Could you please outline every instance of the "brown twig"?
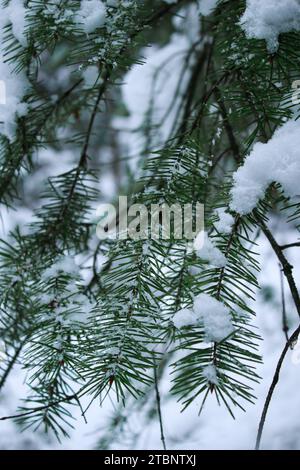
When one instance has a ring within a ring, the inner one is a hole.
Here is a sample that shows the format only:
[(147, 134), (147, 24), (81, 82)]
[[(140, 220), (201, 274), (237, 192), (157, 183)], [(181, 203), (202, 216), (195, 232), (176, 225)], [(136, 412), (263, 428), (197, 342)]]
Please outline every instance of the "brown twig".
[(278, 259), (282, 266), (283, 272), (286, 278), (289, 285), (290, 289), (299, 317), (300, 317), (300, 298), (298, 290), (296, 286), (295, 281), (293, 275), (293, 266), (289, 262), (284, 254), (282, 249), (275, 239), (270, 230), (262, 218), (259, 214), (258, 211), (254, 210), (254, 216), (259, 226), (263, 232), (270, 243)]
[(158, 385), (158, 380), (157, 373), (156, 364), (154, 364), (154, 377), (155, 387), (156, 397), (157, 409), (159, 421), (161, 438), (162, 444), (165, 451), (167, 450), (166, 445), (162, 416), (161, 407), (161, 402), (159, 390)]
[(294, 242), (296, 243), (285, 244), (287, 245), (282, 245), (280, 246), (281, 250), (284, 250), (290, 248), (296, 247), (300, 247), (300, 242)]
[[(253, 213), (258, 225), (261, 229), (270, 243), (282, 267), (282, 271), (286, 278), (299, 316), (300, 316), (300, 300), (299, 293), (294, 280), (293, 273), (293, 268), (285, 256), (282, 249), (275, 239), (273, 235), (261, 216), (259, 214), (257, 210), (254, 210)], [(289, 348), (293, 346), (299, 335), (300, 331), (300, 325), (298, 327), (287, 341), (277, 364), (274, 376), (266, 399), (264, 405), (259, 425), (256, 441), (255, 449), (259, 450), (265, 422), (270, 403), (277, 383), (279, 379), (279, 375), (284, 359)]]
[(8, 364), (8, 365), (0, 381), (0, 390), (1, 390), (5, 383), (17, 360), (22, 350), (25, 343), (25, 341), (22, 341), (16, 349)]
[(255, 449), (258, 450), (260, 449), (260, 444), (268, 410), (272, 397), (274, 391), (277, 383), (278, 383), (280, 371), (288, 349), (293, 346), (294, 343), (298, 338), (300, 331), (300, 326), (294, 331), (294, 332), (286, 343), (278, 361), (273, 379), (267, 395), (260, 421), (257, 435)]
[(287, 342), (289, 340), (288, 333), (288, 327), (286, 309), (285, 297), (284, 288), (284, 279), (281, 265), (279, 262), (280, 278), (281, 295), (282, 309), (282, 328)]

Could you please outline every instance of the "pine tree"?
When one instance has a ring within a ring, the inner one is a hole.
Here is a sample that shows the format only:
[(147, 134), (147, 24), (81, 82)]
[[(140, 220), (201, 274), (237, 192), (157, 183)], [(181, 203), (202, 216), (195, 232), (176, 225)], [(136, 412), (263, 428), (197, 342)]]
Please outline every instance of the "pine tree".
[[(0, 79), (6, 84), (6, 104), (1, 105), (0, 182), (1, 215), (30, 209), (30, 221), (15, 224), (0, 242), (0, 333), (5, 354), (1, 364), (0, 390), (17, 364), (26, 372), (27, 394), (13, 417), (21, 429), (44, 430), (62, 438), (73, 425), (73, 410), (76, 405), (88, 418), (88, 410), (82, 408), (82, 399), (101, 404), (109, 396), (119, 407), (99, 445), (108, 448), (111, 435), (124, 432), (131, 410), (141, 406), (144, 414), (160, 421), (163, 445), (165, 441), (160, 405), (160, 378), (171, 373), (172, 381), (169, 393), (181, 402), (184, 411), (196, 399), (200, 413), (211, 395), (234, 416), (236, 406), (245, 410), (255, 399), (255, 385), (259, 380), (258, 371), (260, 334), (252, 321), (256, 313), (252, 307), (259, 284), (258, 236), (262, 231), (272, 246), (299, 315), (300, 298), (285, 248), (279, 244), (269, 225), (269, 218), (275, 215), (299, 230), (300, 203), (295, 181), (299, 175), (299, 161), (296, 152), (299, 111), (293, 100), (300, 59), (300, 11), (291, 12), (287, 1), (281, 25), (270, 30), (251, 16), (251, 1), (237, 0), (203, 1), (98, 0), (68, 1), (11, 0), (2, 2)], [(155, 205), (204, 204), (205, 242), (203, 248), (171, 231), (171, 236), (127, 238), (97, 238), (95, 208), (106, 199), (97, 180), (106, 174), (107, 154), (115, 174), (116, 194), (126, 194), (130, 204), (142, 204), (149, 210)], [(126, 74), (135, 66), (143, 67), (146, 48), (150, 43), (160, 47), (179, 40), (174, 30), (187, 27), (189, 14), (195, 16), (198, 29), (183, 50), (182, 69), (177, 67), (173, 97), (160, 120), (157, 113), (166, 63), (161, 63), (153, 73), (148, 108), (142, 125), (137, 131), (144, 143), (130, 160), (120, 152), (121, 145), (114, 131), (113, 120), (129, 114), (121, 92)], [(276, 380), (276, 373), (263, 412), (257, 443), (258, 447)], [(277, 369), (278, 374), (286, 352), (298, 338), (299, 327), (288, 339)], [(39, 156), (51, 151), (55, 163), (47, 167)], [(65, 169), (57, 173), (56, 162)], [(168, 119), (167, 131), (160, 132)]]

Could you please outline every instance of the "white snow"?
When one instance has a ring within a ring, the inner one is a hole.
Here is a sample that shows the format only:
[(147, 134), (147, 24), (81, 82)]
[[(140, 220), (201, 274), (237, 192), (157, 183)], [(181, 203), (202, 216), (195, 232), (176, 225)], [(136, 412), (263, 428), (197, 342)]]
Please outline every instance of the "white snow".
[(197, 235), (191, 245), (191, 247), (190, 251), (192, 252), (194, 250), (198, 251), (202, 249), (207, 236), (203, 229)]
[(97, 78), (99, 84), (99, 70), (97, 66), (89, 66), (83, 71), (82, 76), (87, 87), (94, 87), (97, 82)]
[(175, 313), (172, 320), (175, 327), (179, 329), (187, 326), (191, 326), (197, 323), (198, 319), (194, 312), (192, 310), (185, 308), (182, 309)]
[(234, 223), (234, 219), (232, 215), (227, 212), (226, 212), (225, 208), (220, 208), (216, 210), (216, 213), (219, 219), (218, 221), (214, 223), (214, 226), (217, 231), (224, 234), (229, 234), (231, 231), (232, 227)]
[(113, 346), (111, 347), (106, 350), (106, 355), (109, 355), (116, 356), (120, 355), (120, 351), (121, 351), (119, 347), (115, 347)]
[(106, 20), (106, 8), (104, 3), (100, 0), (82, 0), (81, 3), (80, 8), (77, 15), (75, 19), (76, 23), (80, 25), (87, 34), (92, 32), (96, 29), (103, 26)]
[(84, 304), (83, 306), (79, 306), (73, 311), (72, 312), (61, 309), (60, 315), (58, 315), (57, 320), (61, 323), (66, 327), (73, 327), (71, 328), (81, 327), (86, 324), (90, 321), (90, 317), (91, 311), (93, 306), (86, 303), (86, 309), (84, 308)]
[(39, 303), (43, 305), (47, 305), (50, 304), (51, 300), (52, 302), (53, 300), (54, 295), (53, 294), (45, 293), (38, 296), (40, 297), (36, 299)]
[[(96, 306), (87, 297), (81, 293), (78, 293), (72, 300), (68, 299), (68, 306), (64, 305), (64, 299), (61, 300), (62, 304), (60, 305), (56, 305), (54, 310), (51, 312), (55, 319), (55, 321), (67, 327), (76, 328), (82, 328), (83, 325), (89, 323), (93, 309)], [(41, 297), (42, 302), (47, 299), (47, 294)], [(48, 298), (51, 298), (50, 294)], [(52, 297), (53, 300), (53, 294)]]
[(231, 319), (229, 307), (227, 307), (221, 302), (207, 294), (202, 293), (194, 299), (193, 309), (184, 308), (176, 312), (172, 320), (175, 327), (179, 329), (184, 327), (196, 325), (200, 323), (203, 324), (205, 335), (205, 341), (210, 342), (219, 342), (231, 334), (234, 330)]
[(201, 14), (204, 16), (210, 15), (216, 7), (218, 2), (218, 0), (198, 0), (198, 6), (200, 14)]
[(206, 338), (206, 341), (220, 342), (234, 331), (234, 329), (231, 321), (230, 310), (221, 302), (207, 294), (202, 293), (195, 298), (193, 308), (194, 312), (203, 324)]
[(0, 126), (0, 132), (5, 135), (10, 139), (14, 137), (16, 126), (15, 118), (16, 114), (23, 117), (27, 111), (27, 105), (21, 101), (30, 85), (24, 72), (23, 71), (17, 74), (13, 72), (13, 66), (4, 61), (3, 42), (3, 28), (12, 22), (12, 30), (18, 40), (25, 45), (24, 26), (25, 17), (24, 12), (23, 2), (17, 0), (13, 0), (7, 8), (0, 7), (0, 78), (3, 85), (2, 90), (4, 96), (1, 96), (0, 107), (0, 120), (2, 124)]
[(12, 32), (15, 37), (20, 43), (23, 47), (27, 46), (27, 39), (25, 33), (26, 15), (26, 11), (23, 0), (10, 0), (9, 4), (7, 5), (5, 15), (6, 13), (8, 22), (10, 22), (12, 26)]
[(241, 27), (245, 32), (247, 37), (250, 38), (265, 39), (267, 44), (268, 52), (273, 53), (277, 51), (279, 43), (278, 38), (279, 34), (300, 29), (300, 0), (247, 0), (246, 9), (240, 20)]
[(212, 364), (203, 368), (202, 372), (202, 376), (206, 379), (208, 383), (216, 385), (218, 385), (219, 381), (218, 380), (216, 368), (213, 364)]
[(49, 278), (53, 278), (57, 277), (61, 274), (77, 275), (79, 271), (79, 269), (74, 260), (71, 256), (66, 256), (61, 258), (57, 261), (50, 267), (45, 270), (42, 275), (42, 280), (48, 280)]
[(252, 151), (245, 161), (244, 165), (237, 170), (234, 175), (234, 183), (231, 193), (232, 200), (230, 206), (232, 210), (243, 215), (252, 211), (255, 207), (260, 199), (262, 199), (266, 190), (271, 183), (276, 182), (281, 184), (286, 196), (293, 197), (300, 194), (299, 184), (300, 178), (300, 120), (296, 121), (289, 121), (276, 131), (270, 140), (265, 144), (260, 142), (255, 144)]
[(202, 248), (198, 249), (198, 245), (194, 241), (194, 246), (197, 252), (198, 257), (209, 264), (214, 267), (221, 268), (225, 267), (227, 261), (225, 255), (221, 251), (214, 243), (213, 239), (208, 237), (207, 232), (204, 235), (204, 242)]
[(14, 137), (16, 129), (16, 123), (15, 118), (17, 114), (20, 117), (25, 115), (28, 109), (26, 103), (21, 102), (28, 87), (30, 86), (26, 76), (23, 72), (16, 74), (12, 72), (11, 67), (8, 63), (4, 63), (0, 57), (0, 75), (5, 84), (5, 99), (3, 104), (0, 104), (0, 120), (2, 123), (0, 127), (0, 132), (11, 139)]
[(80, 321), (87, 321), (87, 320), (90, 316), (95, 306), (95, 304), (89, 300), (89, 298), (85, 295), (81, 293), (79, 293), (74, 297), (73, 302), (74, 307), (76, 305), (80, 306), (80, 310), (81, 314)]
[[(75, 283), (69, 283), (65, 288), (65, 293), (54, 293), (53, 291), (41, 294), (36, 300), (40, 304), (45, 306), (52, 303), (52, 307), (56, 307), (50, 312), (53, 314), (56, 321), (67, 327), (76, 327), (89, 322), (95, 305), (90, 299), (79, 290)], [(63, 273), (76, 273), (77, 269), (78, 269), (71, 258), (69, 259), (65, 258), (49, 268), (44, 272), (41, 278), (42, 280), (47, 282), (50, 278), (54, 278)]]

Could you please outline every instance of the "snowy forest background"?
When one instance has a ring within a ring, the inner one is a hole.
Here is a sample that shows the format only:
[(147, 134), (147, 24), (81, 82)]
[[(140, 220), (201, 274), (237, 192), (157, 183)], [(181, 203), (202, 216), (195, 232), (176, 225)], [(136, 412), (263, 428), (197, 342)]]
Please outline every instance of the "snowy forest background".
[[(143, 175), (143, 168), (149, 156), (185, 134), (193, 122), (203, 95), (206, 119), (199, 134), (186, 142), (180, 138), (176, 152), (199, 141), (201, 156), (212, 163), (219, 186), (226, 194), (222, 203), (215, 194), (216, 207), (224, 207), (229, 218), (223, 215), (223, 222), (232, 226), (235, 212), (246, 215), (259, 205), (270, 184), (276, 183), (267, 196), (268, 225), (280, 246), (299, 242), (298, 217), (291, 217), (290, 201), (298, 203), (300, 177), (298, 107), (295, 103), (293, 83), (300, 78), (299, 60), (300, 2), (296, 0), (223, 0), (110, 1), (90, 0), (79, 2), (37, 1), (10, 0), (2, 3), (0, 79), (6, 82), (7, 103), (0, 105), (3, 139), (0, 155), (1, 239), (10, 240), (9, 233), (17, 228), (23, 235), (38, 229), (27, 225), (36, 220), (38, 209), (47, 209), (48, 195), (41, 201), (48, 179), (64, 174), (76, 168), (82, 145), (99, 85), (99, 63), (117, 71), (104, 94), (89, 142), (89, 166), (98, 172), (92, 188), (97, 194), (89, 203), (88, 223), (94, 227), (96, 207), (102, 202), (114, 202), (119, 195), (139, 193), (138, 181)], [(183, 412), (178, 397), (170, 394), (172, 375), (164, 363), (160, 370), (158, 383), (165, 440), (168, 449), (250, 449), (254, 447), (260, 417), (279, 357), (289, 335), (298, 325), (297, 311), (277, 257), (262, 231), (256, 227), (253, 236), (260, 270), (257, 274), (257, 284), (246, 307), (256, 313), (251, 319), (251, 327), (260, 337), (258, 351), (263, 360), (255, 366), (260, 379), (253, 386), (255, 402), (243, 404), (246, 411), (234, 408), (234, 420), (224, 405), (220, 406), (212, 393), (198, 416), (203, 397), (196, 397)], [(144, 396), (136, 398), (126, 394), (126, 407), (117, 402), (113, 393), (104, 400), (98, 398), (90, 405), (91, 396), (82, 396), (80, 406), (71, 407), (73, 429), (68, 429), (69, 438), (60, 434), (60, 443), (53, 433), (34, 432), (33, 427), (21, 430), (24, 423), (11, 420), (0, 421), (0, 449), (162, 449), (155, 388), (152, 383)], [(267, 417), (261, 447), (268, 449), (300, 449), (300, 355), (296, 344), (287, 353)], [(52, 104), (67, 96), (74, 85), (80, 88), (62, 110), (52, 117), (46, 131), (28, 152), (28, 159), (20, 165), (10, 188), (7, 182), (7, 141), (21, 140), (22, 119), (31, 119), (31, 108), (41, 105), (41, 115), (32, 119), (32, 128)], [(84, 302), (85, 311), (93, 311), (99, 278), (94, 276), (107, 266), (110, 246), (97, 251), (98, 241), (93, 232), (88, 241), (88, 250), (74, 253), (85, 286), (91, 286), (92, 292)], [(28, 395), (27, 379), (31, 369), (23, 370), (30, 355), (22, 359), (23, 350), (5, 379), (0, 397), (0, 417), (15, 415), (21, 400)], [(2, 257), (0, 284), (1, 314), (1, 368), (3, 372), (15, 349), (6, 343), (7, 311), (16, 299), (7, 306), (4, 299), (5, 288), (16, 291), (15, 283), (19, 280), (4, 272), (6, 267)], [(218, 75), (235, 68), (242, 68), (246, 87), (252, 82), (252, 111), (234, 88), (235, 77), (227, 88)], [(235, 194), (228, 179), (236, 169), (234, 137), (242, 148), (240, 164), (249, 152), (254, 161), (236, 181)], [(283, 251), (293, 268), (293, 277), (299, 288), (299, 246)], [(33, 50), (34, 65), (26, 63), (28, 51), (35, 44), (27, 39), (35, 27), (37, 32), (35, 39), (42, 46)], [(214, 52), (214, 41), (221, 29), (225, 51)], [(71, 42), (75, 27), (84, 39), (82, 50)], [(207, 96), (209, 85), (219, 81), (221, 92)], [(106, 44), (99, 39), (103, 27), (112, 37)], [(27, 73), (37, 86), (33, 93), (30, 89)], [(217, 262), (211, 252), (206, 254), (206, 261)], [(257, 141), (268, 143), (264, 148), (253, 147)], [(165, 363), (174, 363), (174, 357), (165, 355)], [(36, 263), (43, 257), (36, 246)], [(264, 101), (266, 119), (258, 105)], [(48, 257), (44, 269), (52, 269)], [(210, 387), (217, 378), (206, 379)], [(71, 223), (65, 230), (78, 230)], [(168, 314), (171, 323), (176, 310)], [(144, 385), (135, 382), (134, 387), (142, 389)], [(28, 20), (27, 8), (34, 16)], [(207, 71), (212, 64), (219, 69)], [(76, 110), (75, 101), (82, 101)], [(212, 229), (216, 219), (207, 226)], [(81, 413), (89, 406), (84, 418)], [(112, 17), (106, 17), (109, 7)], [(25, 93), (33, 94), (24, 100)], [(40, 18), (36, 25), (34, 15)]]

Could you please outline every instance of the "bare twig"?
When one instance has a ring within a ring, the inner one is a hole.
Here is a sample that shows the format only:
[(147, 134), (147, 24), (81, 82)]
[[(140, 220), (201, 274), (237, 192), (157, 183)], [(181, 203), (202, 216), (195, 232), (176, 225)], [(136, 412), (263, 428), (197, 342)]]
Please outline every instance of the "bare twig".
[(0, 380), (0, 388), (1, 390), (4, 385), (8, 376), (13, 368), (19, 356), (24, 345), (25, 341), (22, 341), (16, 349), (8, 364), (8, 365), (3, 375)]
[(286, 309), (285, 297), (284, 288), (284, 281), (282, 269), (281, 265), (279, 262), (280, 278), (281, 293), (282, 309), (282, 328), (285, 335), (286, 341), (290, 340), (289, 339), (288, 334), (288, 327)]
[(286, 343), (278, 361), (273, 379), (267, 395), (259, 425), (256, 442), (255, 449), (259, 451), (261, 440), (262, 434), (264, 427), (268, 410), (272, 397), (274, 391), (277, 383), (278, 383), (280, 371), (285, 357), (287, 352), (289, 348), (293, 346), (294, 343), (298, 338), (300, 331), (300, 326), (294, 331), (294, 332)]
[(167, 450), (166, 445), (164, 431), (163, 423), (162, 419), (161, 404), (160, 395), (158, 385), (158, 381), (156, 364), (154, 364), (154, 379), (155, 383), (156, 399), (158, 415), (160, 427), (161, 439), (164, 451), (165, 450)]
[(290, 248), (296, 247), (300, 247), (300, 242), (294, 242), (296, 243), (285, 244), (287, 245), (282, 245), (280, 246), (281, 250), (284, 250)]
[(290, 289), (299, 317), (300, 317), (300, 298), (298, 290), (296, 286), (295, 281), (293, 275), (293, 266), (289, 262), (284, 254), (282, 249), (275, 239), (270, 230), (262, 218), (255, 209), (254, 214), (255, 218), (259, 226), (262, 230), (266, 237), (269, 241), (278, 259), (282, 266), (283, 272), (286, 278), (289, 285)]
[[(259, 215), (258, 211), (254, 210), (254, 216), (259, 226), (269, 241), (282, 267), (282, 271), (286, 278), (299, 316), (300, 316), (300, 300), (299, 293), (294, 280), (293, 273), (293, 268), (285, 256), (282, 249), (275, 239), (273, 235), (261, 216)], [(261, 439), (268, 410), (273, 394), (274, 390), (279, 379), (279, 375), (283, 361), (289, 348), (292, 347), (294, 343), (298, 338), (300, 331), (300, 325), (298, 327), (286, 343), (279, 359), (271, 385), (264, 405), (262, 414), (259, 425), (255, 448), (257, 451), (260, 447)]]
[(240, 154), (240, 150), (239, 146), (235, 137), (233, 128), (230, 122), (228, 112), (220, 91), (220, 90), (217, 86), (214, 91), (215, 96), (219, 106), (223, 120), (224, 126), (228, 139), (231, 148), (236, 161), (239, 163), (243, 162), (242, 161), (242, 157)]

